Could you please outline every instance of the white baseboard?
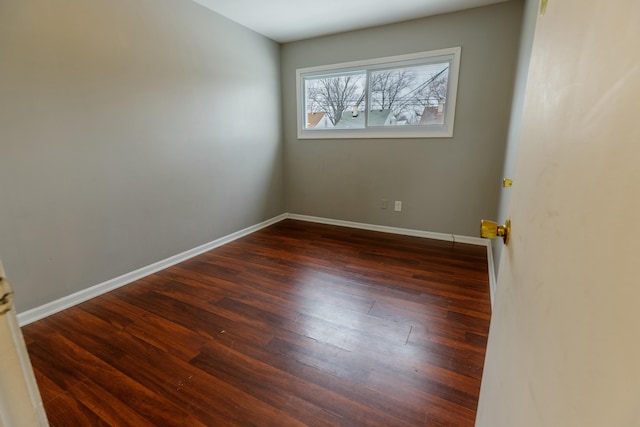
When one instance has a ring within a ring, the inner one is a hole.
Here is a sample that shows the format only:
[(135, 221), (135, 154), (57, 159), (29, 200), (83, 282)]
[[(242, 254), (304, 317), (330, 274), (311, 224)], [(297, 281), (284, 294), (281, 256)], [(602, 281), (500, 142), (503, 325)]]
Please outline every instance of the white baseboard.
[(120, 276), (35, 308), (18, 314), (19, 325), (23, 326), (51, 315), (103, 294), (128, 284), (159, 271), (167, 268), (247, 235), (288, 218), (288, 214), (282, 214), (276, 217), (233, 233), (197, 247)]
[(493, 309), (494, 305), (495, 295), (497, 283), (496, 273), (495, 269), (493, 251), (493, 247), (491, 243), (491, 240), (487, 240), (488, 243), (487, 248), (487, 254), (488, 268), (489, 280), (490, 296), (491, 308)]
[(353, 228), (403, 235), (448, 241), (460, 243), (464, 243), (482, 246), (487, 246), (489, 241), (481, 238), (440, 233), (401, 228), (361, 223), (310, 216), (295, 214), (288, 214), (288, 218), (298, 220)]
[(408, 229), (338, 220), (295, 214), (289, 214), (285, 213), (263, 222), (233, 233), (197, 247), (88, 288), (35, 308), (18, 314), (17, 318), (20, 326), (26, 325), (128, 284), (225, 244), (233, 241), (288, 218), (291, 219), (374, 231), (462, 243), (477, 245), (487, 247), (491, 299), (492, 307), (495, 288), (495, 273), (493, 263), (492, 248), (489, 240), (473, 237)]
[(368, 224), (310, 216), (294, 214), (288, 214), (288, 218), (292, 219), (353, 228), (419, 237), (440, 240), (484, 246), (487, 248), (487, 254), (491, 307), (493, 307), (496, 284), (496, 277), (493, 259), (493, 253), (491, 240), (481, 238), (423, 231), (393, 227)]

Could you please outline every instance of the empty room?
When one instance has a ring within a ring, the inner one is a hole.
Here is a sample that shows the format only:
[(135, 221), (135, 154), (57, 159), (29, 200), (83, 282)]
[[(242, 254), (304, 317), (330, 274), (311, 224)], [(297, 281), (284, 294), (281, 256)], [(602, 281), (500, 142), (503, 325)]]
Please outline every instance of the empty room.
[(640, 7), (630, 0), (614, 8), (593, 0), (436, 0), (321, 2), (234, 0), (0, 0), (0, 345), (0, 426), (457, 426), (502, 427), (638, 425), (640, 347), (633, 306), (640, 294), (633, 266), (640, 250), (636, 220), (640, 182), (636, 95), (640, 90), (640, 54), (637, 49)]

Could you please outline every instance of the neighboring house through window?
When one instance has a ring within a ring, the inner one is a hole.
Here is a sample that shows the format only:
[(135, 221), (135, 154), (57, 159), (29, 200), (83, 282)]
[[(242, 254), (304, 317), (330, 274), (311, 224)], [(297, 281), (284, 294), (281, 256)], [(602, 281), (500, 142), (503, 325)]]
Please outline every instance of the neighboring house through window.
[(461, 49), (457, 47), (435, 51), (301, 69), (297, 69), (298, 121), (298, 139), (343, 138), (380, 138), (451, 137), (453, 133), (459, 62)]

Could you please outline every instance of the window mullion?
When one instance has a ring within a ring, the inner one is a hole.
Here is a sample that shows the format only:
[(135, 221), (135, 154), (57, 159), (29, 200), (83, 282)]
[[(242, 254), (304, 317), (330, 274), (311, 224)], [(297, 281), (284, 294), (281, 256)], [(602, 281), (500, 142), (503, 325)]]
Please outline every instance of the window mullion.
[(369, 114), (370, 108), (371, 92), (371, 88), (370, 84), (371, 80), (370, 75), (371, 77), (371, 70), (367, 68), (366, 79), (366, 85), (365, 98), (364, 113), (365, 129), (369, 129)]

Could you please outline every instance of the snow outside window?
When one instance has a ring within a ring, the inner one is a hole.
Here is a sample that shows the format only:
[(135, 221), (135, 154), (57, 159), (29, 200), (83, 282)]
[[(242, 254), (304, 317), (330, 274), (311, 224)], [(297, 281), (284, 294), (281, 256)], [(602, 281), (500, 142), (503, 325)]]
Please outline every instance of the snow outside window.
[(349, 138), (404, 138), (449, 137), (453, 135), (458, 70), (460, 58), (460, 47), (435, 51), (301, 69), (297, 70), (298, 116), (298, 139)]

